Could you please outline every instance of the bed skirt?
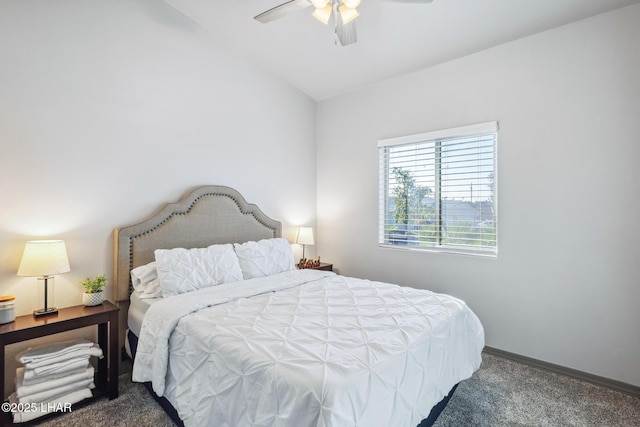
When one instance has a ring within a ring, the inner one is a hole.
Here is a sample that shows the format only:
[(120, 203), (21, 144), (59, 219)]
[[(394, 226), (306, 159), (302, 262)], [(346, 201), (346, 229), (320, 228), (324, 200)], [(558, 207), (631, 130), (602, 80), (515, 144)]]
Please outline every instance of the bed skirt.
[[(153, 391), (151, 382), (144, 383), (144, 385), (158, 403), (178, 427), (184, 427), (184, 423), (180, 419), (176, 410), (168, 400), (164, 397), (160, 397)], [(432, 408), (428, 417), (423, 420), (417, 427), (431, 427), (435, 422), (442, 411), (444, 410), (450, 399), (453, 395), (458, 385), (457, 383), (452, 388), (448, 394), (437, 404)], [(136, 350), (137, 350), (138, 338), (132, 331), (127, 330), (127, 339), (132, 358), (135, 358)]]

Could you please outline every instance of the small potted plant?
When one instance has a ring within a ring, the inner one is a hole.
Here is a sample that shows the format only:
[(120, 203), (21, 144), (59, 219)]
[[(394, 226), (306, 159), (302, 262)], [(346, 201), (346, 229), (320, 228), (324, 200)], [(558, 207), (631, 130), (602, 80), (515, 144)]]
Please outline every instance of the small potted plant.
[(85, 306), (93, 306), (101, 304), (104, 300), (104, 293), (103, 289), (107, 284), (107, 280), (105, 275), (99, 275), (92, 278), (87, 277), (87, 278), (80, 282), (85, 288), (85, 292), (83, 294), (83, 302)]

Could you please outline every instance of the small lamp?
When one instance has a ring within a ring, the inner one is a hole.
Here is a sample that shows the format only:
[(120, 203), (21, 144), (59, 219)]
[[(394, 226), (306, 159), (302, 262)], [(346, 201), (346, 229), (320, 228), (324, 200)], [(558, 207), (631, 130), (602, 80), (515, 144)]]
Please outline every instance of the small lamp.
[(53, 283), (53, 275), (69, 272), (70, 268), (65, 243), (61, 240), (41, 240), (37, 241), (30, 241), (26, 243), (24, 251), (17, 274), (18, 276), (31, 277), (38, 277), (38, 280), (43, 280), (44, 294), (44, 308), (34, 311), (34, 316), (37, 317), (55, 314), (59, 311), (54, 307), (49, 307), (49, 282)]
[(314, 243), (313, 231), (312, 227), (298, 227), (296, 236), (295, 243), (302, 245), (303, 249), (303, 258), (305, 258), (305, 245), (313, 245)]

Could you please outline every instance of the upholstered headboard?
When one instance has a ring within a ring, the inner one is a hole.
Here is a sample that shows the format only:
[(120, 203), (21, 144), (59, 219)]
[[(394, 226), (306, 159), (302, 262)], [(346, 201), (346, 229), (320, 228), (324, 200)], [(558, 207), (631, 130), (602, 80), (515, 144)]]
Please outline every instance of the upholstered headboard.
[(256, 205), (247, 203), (241, 194), (232, 188), (221, 186), (202, 186), (190, 191), (177, 202), (164, 205), (154, 214), (141, 222), (114, 230), (114, 262), (115, 302), (127, 301), (131, 292), (130, 269), (154, 261), (154, 249), (182, 247), (186, 248), (205, 247), (213, 244), (236, 243), (282, 236), (281, 223), (266, 216)]

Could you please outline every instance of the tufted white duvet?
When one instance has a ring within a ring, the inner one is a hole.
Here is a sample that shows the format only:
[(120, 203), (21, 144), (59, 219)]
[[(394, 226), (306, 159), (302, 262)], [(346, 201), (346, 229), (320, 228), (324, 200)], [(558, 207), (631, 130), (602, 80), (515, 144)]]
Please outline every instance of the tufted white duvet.
[(155, 393), (168, 397), (186, 426), (296, 426), (416, 426), (456, 383), (471, 376), (480, 364), (485, 335), (479, 320), (464, 302), (450, 296), (406, 287), (345, 277), (318, 270), (297, 270), (265, 277), (220, 285), (171, 297), (152, 305), (146, 313), (141, 330), (133, 373), (133, 381), (152, 381)]

